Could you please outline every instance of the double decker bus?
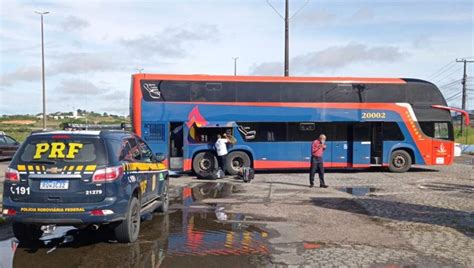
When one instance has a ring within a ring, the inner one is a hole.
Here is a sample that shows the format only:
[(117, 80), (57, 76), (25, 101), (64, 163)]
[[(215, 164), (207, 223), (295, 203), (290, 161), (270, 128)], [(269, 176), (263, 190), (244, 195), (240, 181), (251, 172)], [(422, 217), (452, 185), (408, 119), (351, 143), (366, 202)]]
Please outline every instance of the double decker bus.
[(228, 146), (227, 169), (228, 174), (236, 174), (242, 166), (250, 166), (256, 169), (299, 169), (308, 168), (310, 164), (310, 143), (321, 134), (327, 135), (327, 148), (324, 156), (325, 166), (329, 168), (365, 168), (375, 166), (386, 167), (395, 172), (405, 172), (413, 165), (450, 165), (453, 160), (454, 140), (451, 111), (466, 113), (461, 110), (448, 107), (446, 101), (438, 88), (430, 82), (414, 79), (384, 78), (234, 76), (145, 74), (133, 74), (131, 89), (131, 114), (133, 130), (146, 141), (156, 153), (164, 153), (165, 162), (171, 170), (185, 172), (192, 171), (199, 177), (207, 177), (217, 166), (214, 143), (218, 134), (226, 133), (233, 136), (236, 142)]

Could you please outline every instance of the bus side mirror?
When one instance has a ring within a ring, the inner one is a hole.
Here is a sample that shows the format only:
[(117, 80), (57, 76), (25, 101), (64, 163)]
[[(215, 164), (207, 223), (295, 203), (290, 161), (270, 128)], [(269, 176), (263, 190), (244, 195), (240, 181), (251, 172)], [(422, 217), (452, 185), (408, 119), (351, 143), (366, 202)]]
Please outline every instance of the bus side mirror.
[(165, 159), (165, 154), (163, 153), (157, 153), (156, 152), (155, 157), (158, 162), (163, 162)]

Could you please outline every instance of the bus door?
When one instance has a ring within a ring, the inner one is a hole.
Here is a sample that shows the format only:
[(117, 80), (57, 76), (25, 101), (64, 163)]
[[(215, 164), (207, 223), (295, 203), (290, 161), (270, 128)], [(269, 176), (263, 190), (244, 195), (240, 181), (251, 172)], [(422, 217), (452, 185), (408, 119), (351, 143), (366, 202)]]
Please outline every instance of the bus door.
[(372, 145), (371, 137), (372, 131), (371, 127), (371, 123), (365, 122), (361, 123), (355, 123), (353, 126), (353, 130), (352, 153), (352, 166), (357, 167), (361, 165), (365, 166), (366, 165), (370, 165), (371, 149), (371, 143)]
[(182, 171), (183, 169), (184, 157), (183, 159), (184, 154), (183, 150), (184, 140), (184, 122), (170, 122), (169, 125), (169, 169), (176, 171)]
[(347, 123), (334, 123), (335, 132), (330, 134), (328, 132), (328, 144), (332, 144), (331, 157), (331, 165), (328, 167), (349, 167), (351, 164), (351, 154), (349, 154), (351, 148), (351, 144), (349, 142), (351, 135), (352, 137), (351, 129)]
[(381, 122), (374, 122), (373, 124), (372, 122), (371, 149), (371, 159), (370, 163), (373, 164), (382, 164), (383, 146), (383, 123)]

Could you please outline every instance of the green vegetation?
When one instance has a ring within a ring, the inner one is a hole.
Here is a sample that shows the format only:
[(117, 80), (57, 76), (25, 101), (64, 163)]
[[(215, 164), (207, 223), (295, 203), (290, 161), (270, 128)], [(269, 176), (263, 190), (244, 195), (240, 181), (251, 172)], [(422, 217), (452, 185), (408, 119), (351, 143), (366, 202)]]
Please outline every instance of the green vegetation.
[(471, 127), (464, 127), (462, 135), (459, 127), (456, 127), (455, 130), (455, 138), (456, 142), (464, 144), (474, 144), (474, 127), (470, 126)]
[(474, 128), (473, 126), (466, 127), (464, 127), (463, 135), (461, 135), (460, 130), (459, 126), (455, 128), (455, 140), (457, 143), (466, 144), (474, 144)]
[[(124, 123), (129, 123), (130, 119), (127, 117), (104, 113), (102, 114), (78, 109), (76, 118), (71, 111), (66, 113), (60, 112), (53, 113), (48, 115), (47, 126), (48, 129), (63, 129), (64, 125), (69, 123), (84, 124), (95, 124), (100, 125), (107, 124), (114, 125)], [(4, 115), (0, 117), (0, 131), (4, 131), (7, 135), (11, 136), (20, 142), (25, 140), (26, 137), (33, 131), (38, 131), (42, 129), (42, 120), (40, 116), (38, 117), (34, 115)]]

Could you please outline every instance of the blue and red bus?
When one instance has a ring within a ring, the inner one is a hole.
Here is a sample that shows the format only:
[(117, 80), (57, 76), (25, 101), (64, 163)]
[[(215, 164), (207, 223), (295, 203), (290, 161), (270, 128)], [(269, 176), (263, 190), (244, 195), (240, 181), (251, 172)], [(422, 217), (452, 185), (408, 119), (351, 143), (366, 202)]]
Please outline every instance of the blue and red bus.
[(198, 177), (205, 177), (215, 170), (217, 163), (214, 146), (217, 134), (227, 133), (233, 136), (235, 143), (228, 146), (228, 173), (235, 175), (242, 166), (250, 166), (256, 169), (300, 169), (309, 167), (311, 141), (323, 133), (327, 135), (327, 147), (324, 157), (326, 168), (366, 168), (374, 166), (386, 167), (395, 172), (405, 172), (413, 165), (449, 165), (453, 162), (454, 139), (451, 111), (465, 112), (448, 106), (439, 89), (432, 83), (416, 79), (383, 78), (234, 76), (144, 74), (132, 74), (131, 108), (132, 127), (137, 134), (147, 141), (155, 152), (165, 153), (165, 162), (171, 170), (183, 172), (193, 171)]

